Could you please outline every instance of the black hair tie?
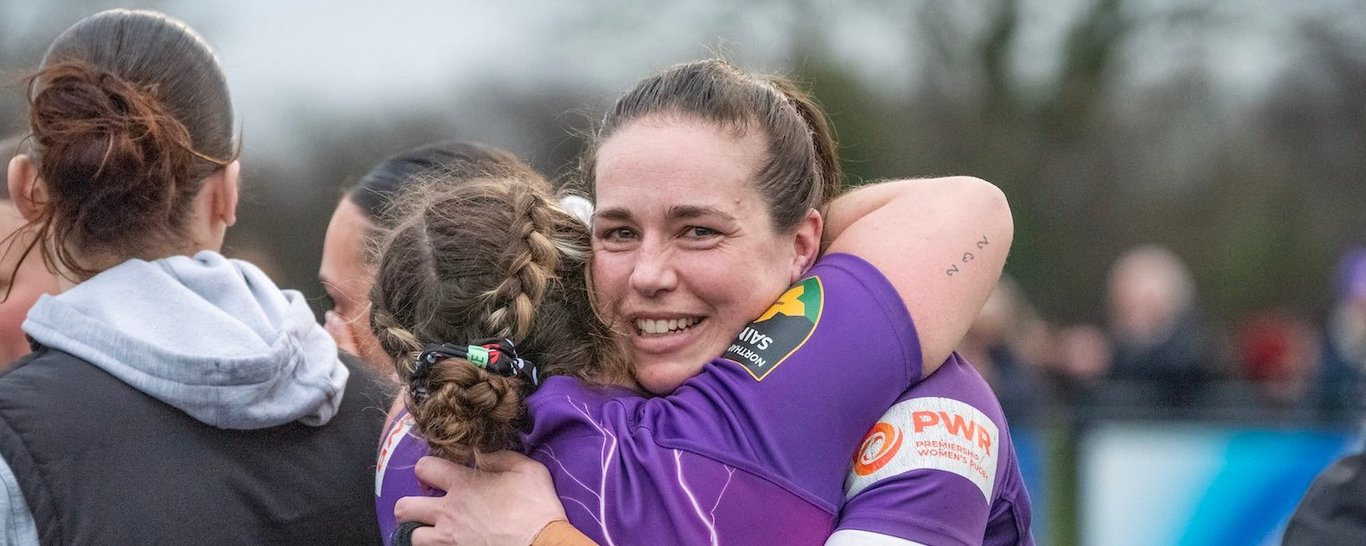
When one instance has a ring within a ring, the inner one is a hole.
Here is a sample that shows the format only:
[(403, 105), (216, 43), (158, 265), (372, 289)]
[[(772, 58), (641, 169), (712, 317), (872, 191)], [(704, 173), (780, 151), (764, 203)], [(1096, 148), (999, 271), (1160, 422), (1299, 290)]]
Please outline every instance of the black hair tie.
[(525, 377), (534, 387), (539, 385), (539, 371), (533, 364), (518, 356), (515, 345), (509, 338), (492, 338), (477, 341), (470, 345), (458, 345), (447, 343), (427, 345), (417, 358), (410, 381), (410, 392), (416, 401), (426, 400), (430, 393), (427, 387), (432, 367), (438, 362), (447, 358), (462, 358), (478, 367), (504, 377)]

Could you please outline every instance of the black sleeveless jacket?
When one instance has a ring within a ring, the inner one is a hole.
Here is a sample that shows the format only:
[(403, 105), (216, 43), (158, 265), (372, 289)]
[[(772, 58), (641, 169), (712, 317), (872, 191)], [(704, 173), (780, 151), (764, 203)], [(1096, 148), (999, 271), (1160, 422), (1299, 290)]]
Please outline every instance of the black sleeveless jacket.
[(258, 430), (225, 430), (208, 425), (139, 391), (85, 361), (61, 351), (41, 347), (0, 377), (0, 453), (19, 481), (42, 544), (379, 544), (373, 494), (375, 454), (388, 402), (384, 387), (364, 366), (344, 358), (351, 372), (339, 411), (328, 424), (317, 428), (296, 423)]

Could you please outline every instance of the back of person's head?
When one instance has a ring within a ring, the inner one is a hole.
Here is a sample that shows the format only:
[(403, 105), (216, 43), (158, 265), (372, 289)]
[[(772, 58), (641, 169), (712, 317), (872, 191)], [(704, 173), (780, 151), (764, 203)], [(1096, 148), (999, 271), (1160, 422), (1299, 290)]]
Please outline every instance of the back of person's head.
[(30, 78), (29, 95), (31, 136), (38, 179), (43, 182), (43, 199), (38, 201), (35, 222), (41, 237), (53, 243), (42, 247), (63, 267), (81, 277), (96, 273), (100, 264), (89, 256), (157, 258), (189, 246), (183, 226), (204, 179), (237, 158), (233, 110), (220, 62), (205, 40), (185, 24), (158, 12), (116, 9), (89, 16), (59, 35), (46, 54), (39, 71)]
[(390, 228), (386, 214), (394, 198), (417, 181), (439, 173), (449, 180), (464, 180), (497, 173), (515, 173), (519, 175), (530, 175), (531, 180), (541, 178), (531, 167), (511, 153), (496, 147), (476, 142), (453, 140), (445, 140), (424, 144), (389, 156), (373, 167), (347, 192), (347, 198), (359, 207), (368, 220), (383, 228)]
[[(607, 328), (593, 311), (586, 279), (590, 248), (589, 229), (577, 218), (559, 207), (543, 183), (525, 176), (507, 175), (449, 185), (436, 179), (399, 198), (393, 231), (385, 237), (371, 296), (370, 326), (386, 353), (395, 361), (401, 382), (410, 386), (408, 408), (435, 454), (461, 461), (475, 452), (515, 447), (517, 427), (524, 421), (523, 399), (534, 388), (529, 374), (499, 376), (458, 357), (437, 361), (423, 385), (412, 385), (417, 355), (430, 344), (449, 343), (464, 346), (486, 338), (505, 338), (513, 342), (519, 355), (539, 367), (539, 376), (567, 375), (589, 380), (620, 380), (629, 374)], [(426, 396), (413, 397), (414, 387), (426, 391)]]
[(781, 77), (752, 75), (739, 70), (723, 60), (711, 59), (678, 65), (643, 79), (618, 99), (613, 108), (606, 114), (582, 165), (586, 189), (593, 196), (593, 173), (596, 151), (617, 131), (631, 122), (649, 117), (668, 116), (700, 119), (737, 132), (756, 130), (763, 132), (767, 152), (755, 177), (756, 188), (767, 202), (775, 231), (787, 232), (798, 224), (809, 210), (821, 208), (839, 193), (842, 181), (835, 137), (824, 112), (814, 100), (791, 81)]
[(391, 155), (373, 167), (348, 191), (334, 212), (325, 236), (319, 274), (325, 291), (333, 303), (325, 322), (342, 348), (355, 353), (384, 375), (392, 375), (393, 364), (380, 348), (368, 325), (368, 303), (374, 275), (374, 266), (383, 234), (393, 227), (394, 217), (389, 208), (398, 196), (427, 180), (438, 180), (446, 184), (462, 184), (466, 181), (499, 173), (512, 173), (549, 190), (549, 183), (529, 166), (510, 153), (495, 147), (467, 141), (445, 140), (425, 144)]

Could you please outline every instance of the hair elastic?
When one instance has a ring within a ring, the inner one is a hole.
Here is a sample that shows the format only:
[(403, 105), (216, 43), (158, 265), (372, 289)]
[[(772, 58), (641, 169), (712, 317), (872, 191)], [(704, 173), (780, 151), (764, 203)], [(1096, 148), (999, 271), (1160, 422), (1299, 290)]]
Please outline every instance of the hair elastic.
[(522, 376), (529, 380), (534, 387), (539, 385), (539, 371), (533, 364), (518, 356), (515, 345), (509, 338), (491, 338), (477, 341), (470, 345), (458, 345), (449, 343), (429, 344), (418, 354), (410, 381), (410, 393), (418, 402), (426, 399), (430, 393), (427, 387), (432, 368), (438, 362), (447, 358), (461, 358), (480, 368), (505, 377), (513, 377)]

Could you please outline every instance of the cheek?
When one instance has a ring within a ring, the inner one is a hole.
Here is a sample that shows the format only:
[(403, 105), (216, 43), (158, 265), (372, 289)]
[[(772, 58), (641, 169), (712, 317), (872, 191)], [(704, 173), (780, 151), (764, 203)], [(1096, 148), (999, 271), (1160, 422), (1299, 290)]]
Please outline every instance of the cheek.
[(592, 276), (591, 282), (595, 305), (602, 310), (608, 310), (628, 287), (627, 282), (630, 270), (630, 262), (623, 257), (615, 256), (605, 253), (594, 253), (591, 272)]
[(742, 260), (697, 260), (690, 265), (693, 272), (691, 277), (698, 280), (690, 284), (701, 298), (712, 301), (727, 322), (748, 323), (765, 311), (788, 287), (787, 269), (776, 267), (775, 262), (760, 256), (751, 255)]

